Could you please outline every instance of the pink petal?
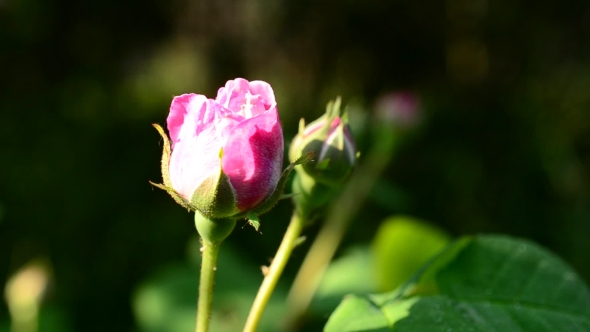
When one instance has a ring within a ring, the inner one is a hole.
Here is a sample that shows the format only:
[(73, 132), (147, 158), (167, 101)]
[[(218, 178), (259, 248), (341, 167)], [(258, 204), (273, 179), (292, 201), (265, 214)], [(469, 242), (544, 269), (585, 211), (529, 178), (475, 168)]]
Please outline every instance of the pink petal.
[(173, 188), (185, 198), (190, 200), (194, 192), (201, 184), (206, 179), (219, 169), (219, 153), (221, 146), (221, 141), (212, 133), (207, 133), (213, 129), (209, 129), (204, 132), (208, 137), (200, 136), (178, 142), (176, 149), (172, 153), (170, 166), (170, 176)]
[(271, 86), (267, 83), (263, 81), (253, 81), (249, 83), (249, 89), (252, 95), (260, 95), (262, 100), (263, 100), (267, 110), (276, 103), (274, 92)]
[(237, 79), (227, 81), (225, 87), (223, 87), (218, 90), (218, 94), (215, 100), (220, 104), (226, 108), (235, 112), (239, 112), (241, 104), (245, 97), (244, 97), (249, 88), (249, 83), (247, 80), (240, 78), (235, 78)]
[[(170, 110), (167, 120), (167, 125), (170, 137), (172, 147), (173, 149), (179, 138), (179, 135), (185, 123), (185, 119), (189, 112), (198, 112), (205, 105), (203, 105), (206, 100), (205, 96), (194, 94), (183, 94), (183, 95), (175, 97), (171, 103)], [(192, 123), (188, 124), (192, 127)]]
[(236, 191), (238, 200), (238, 208), (243, 211), (253, 207), (268, 197), (274, 189), (280, 177), (283, 159), (283, 137), (276, 106), (265, 113), (242, 122), (233, 129), (225, 145), (222, 166), (225, 174), (229, 176), (232, 185)]
[[(190, 200), (197, 187), (219, 167), (219, 152), (223, 145), (223, 140), (216, 127), (218, 120), (225, 117), (228, 112), (212, 100), (207, 99), (200, 95), (193, 95), (188, 104), (179, 104), (184, 107), (183, 122), (180, 128), (176, 127), (176, 138), (170, 161), (170, 178), (174, 189), (187, 199)], [(169, 119), (173, 116), (171, 111)]]

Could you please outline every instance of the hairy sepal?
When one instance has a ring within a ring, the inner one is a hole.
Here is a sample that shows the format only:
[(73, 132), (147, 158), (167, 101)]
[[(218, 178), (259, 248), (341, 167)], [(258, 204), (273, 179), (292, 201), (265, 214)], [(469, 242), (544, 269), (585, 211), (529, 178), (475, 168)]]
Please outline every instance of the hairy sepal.
[[(192, 205), (196, 207), (204, 216), (211, 218), (224, 218), (233, 217), (240, 212), (237, 206), (237, 198), (236, 193), (229, 179), (222, 169), (220, 162), (219, 167), (218, 171), (204, 181), (195, 191), (192, 196), (191, 201)], [(224, 153), (220, 151), (220, 161)]]
[(157, 124), (153, 124), (154, 128), (158, 131), (163, 140), (163, 149), (161, 161), (161, 170), (162, 174), (163, 184), (160, 184), (149, 181), (149, 182), (156, 187), (166, 191), (177, 203), (185, 208), (190, 211), (196, 211), (196, 208), (190, 202), (185, 199), (173, 189), (169, 174), (169, 166), (171, 151), (170, 141), (169, 141), (168, 137), (161, 126)]

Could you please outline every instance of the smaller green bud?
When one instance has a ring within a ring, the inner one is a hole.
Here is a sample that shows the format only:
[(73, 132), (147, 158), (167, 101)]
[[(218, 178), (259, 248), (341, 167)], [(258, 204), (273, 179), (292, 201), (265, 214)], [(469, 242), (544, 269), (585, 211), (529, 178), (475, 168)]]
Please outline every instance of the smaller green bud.
[(306, 126), (303, 118), (300, 122), (299, 132), (294, 139), (290, 147), (289, 156), (291, 160), (305, 154), (313, 154), (313, 158), (308, 162), (295, 167), (297, 173), (293, 181), (293, 192), (297, 195), (293, 197), (298, 213), (305, 216), (310, 220), (321, 214), (329, 202), (333, 200), (351, 174), (356, 162), (357, 156), (356, 148), (348, 124), (348, 117), (346, 113), (340, 117), (340, 111), (341, 99), (337, 99), (328, 103), (326, 113), (318, 119)]
[(304, 120), (300, 120), (299, 132), (294, 139), (290, 147), (289, 154), (290, 160), (293, 161), (301, 155), (311, 152), (315, 153), (314, 158), (309, 162), (297, 167), (297, 171), (303, 170), (309, 176), (323, 185), (339, 187), (348, 179), (355, 165), (357, 157), (357, 151), (348, 124), (348, 117), (346, 113), (340, 117), (340, 109), (341, 101), (339, 96), (335, 101), (328, 102), (326, 113), (320, 118), (306, 126)]

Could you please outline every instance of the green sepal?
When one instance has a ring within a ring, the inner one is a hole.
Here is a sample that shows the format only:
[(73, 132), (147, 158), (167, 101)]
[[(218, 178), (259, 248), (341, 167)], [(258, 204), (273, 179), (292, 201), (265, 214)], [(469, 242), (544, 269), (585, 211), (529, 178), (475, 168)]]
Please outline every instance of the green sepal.
[(192, 196), (191, 201), (192, 205), (196, 207), (202, 214), (209, 218), (225, 218), (234, 216), (239, 212), (235, 190), (226, 174), (222, 171), (221, 162), (223, 151), (220, 149), (220, 160), (218, 172), (206, 179), (195, 191)]
[(280, 200), (293, 198), (293, 197), (297, 195), (299, 193), (291, 193), (287, 194), (282, 194), (280, 198)]
[(325, 159), (315, 165), (316, 168), (320, 170), (324, 170), (328, 168), (330, 164), (330, 159), (328, 158)]
[(170, 142), (166, 134), (161, 126), (157, 124), (153, 124), (153, 127), (158, 131), (164, 142), (162, 155), (161, 162), (161, 170), (162, 174), (163, 184), (159, 184), (149, 181), (153, 185), (160, 189), (164, 190), (179, 204), (190, 211), (196, 211), (196, 208), (173, 189), (169, 174), (169, 165), (171, 150)]
[(150, 184), (169, 193), (174, 199), (176, 202), (189, 211), (195, 211), (197, 210), (195, 206), (193, 206), (190, 202), (186, 200), (176, 192), (173, 188), (167, 187), (165, 185), (156, 183), (149, 181)]
[(248, 222), (251, 226), (255, 228), (256, 231), (259, 231), (260, 223), (260, 221), (257, 215), (251, 212), (248, 212), (247, 216)]
[(303, 118), (301, 118), (299, 122), (299, 128), (298, 133), (302, 135), (304, 134), (305, 128), (306, 127), (305, 123), (305, 119)]

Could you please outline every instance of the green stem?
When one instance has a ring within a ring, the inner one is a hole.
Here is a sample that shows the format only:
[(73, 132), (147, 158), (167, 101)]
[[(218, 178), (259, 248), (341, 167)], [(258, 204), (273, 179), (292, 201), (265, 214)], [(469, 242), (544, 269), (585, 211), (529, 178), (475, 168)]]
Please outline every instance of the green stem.
[(304, 222), (304, 218), (300, 217), (298, 213), (294, 213), (291, 219), (290, 223), (277, 252), (267, 272), (252, 306), (243, 331), (246, 332), (255, 332), (264, 310), (291, 254), (295, 246), (303, 228)]
[(358, 212), (372, 188), (389, 162), (393, 153), (395, 145), (395, 136), (390, 129), (378, 131), (379, 136), (373, 149), (369, 151), (364, 163), (352, 176), (349, 183), (329, 210), (325, 221), (306, 255), (289, 292), (287, 299), (289, 311), (287, 320), (292, 327), (297, 325), (310, 304), (324, 274), (351, 222)]
[(220, 245), (218, 244), (215, 245), (211, 243), (203, 242), (202, 252), (203, 254), (202, 260), (199, 293), (196, 328), (196, 332), (208, 332), (211, 313), (211, 307), (213, 298), (214, 278)]
[(221, 218), (215, 219), (208, 217), (197, 211), (195, 214), (195, 225), (202, 240), (203, 247), (201, 248), (202, 254), (202, 258), (198, 305), (196, 327), (196, 332), (208, 332), (209, 324), (211, 313), (211, 307), (213, 298), (214, 278), (219, 250), (221, 243), (232, 231), (236, 223), (236, 219)]

